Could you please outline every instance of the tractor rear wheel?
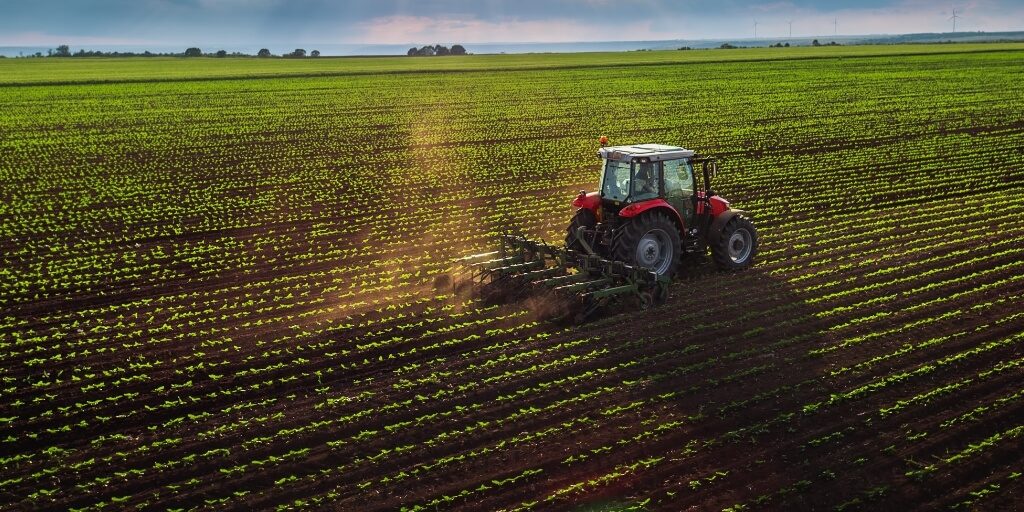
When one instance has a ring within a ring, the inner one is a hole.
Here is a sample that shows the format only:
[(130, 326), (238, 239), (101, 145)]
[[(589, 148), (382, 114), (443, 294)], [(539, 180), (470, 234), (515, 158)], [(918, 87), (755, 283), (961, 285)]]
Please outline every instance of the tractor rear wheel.
[(584, 227), (588, 229), (594, 229), (597, 224), (597, 218), (592, 210), (585, 208), (580, 208), (573, 217), (567, 230), (565, 241), (565, 247), (568, 249), (582, 252), (586, 251), (582, 244), (577, 237), (577, 232), (579, 227)]
[(741, 215), (737, 215), (725, 226), (717, 243), (712, 249), (713, 259), (719, 268), (725, 270), (738, 270), (746, 268), (752, 265), (758, 249), (758, 239), (756, 230), (750, 220)]
[(650, 211), (632, 219), (622, 227), (613, 242), (612, 253), (614, 259), (633, 265), (649, 269), (665, 277), (672, 278), (678, 268), (681, 256), (681, 246), (678, 226), (664, 212)]

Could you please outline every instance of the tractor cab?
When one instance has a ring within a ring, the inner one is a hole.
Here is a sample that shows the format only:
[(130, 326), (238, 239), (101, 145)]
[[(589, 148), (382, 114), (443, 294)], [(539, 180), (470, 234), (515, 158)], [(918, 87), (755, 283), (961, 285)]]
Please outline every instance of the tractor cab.
[(679, 214), (684, 225), (692, 225), (696, 202), (693, 162), (696, 156), (695, 152), (680, 147), (657, 144), (640, 144), (642, 145), (602, 147), (598, 153), (602, 161), (602, 171), (599, 186), (602, 207), (617, 213), (625, 206), (659, 199), (665, 201)]

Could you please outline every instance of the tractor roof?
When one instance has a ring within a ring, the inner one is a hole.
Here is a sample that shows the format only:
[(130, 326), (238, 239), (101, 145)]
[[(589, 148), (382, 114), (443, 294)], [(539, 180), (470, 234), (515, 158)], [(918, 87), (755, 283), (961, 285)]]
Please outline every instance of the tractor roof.
[(658, 144), (638, 144), (640, 145), (622, 146), (609, 146), (600, 148), (598, 152), (599, 157), (614, 160), (631, 162), (632, 160), (659, 161), (693, 157), (696, 153), (692, 150), (688, 150), (681, 147)]

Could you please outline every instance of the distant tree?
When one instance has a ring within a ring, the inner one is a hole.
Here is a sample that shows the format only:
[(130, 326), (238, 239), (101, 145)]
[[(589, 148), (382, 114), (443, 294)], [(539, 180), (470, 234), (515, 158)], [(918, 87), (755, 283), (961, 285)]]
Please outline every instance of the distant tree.
[(429, 45), (418, 48), (413, 47), (408, 49), (406, 55), (409, 56), (435, 56), (458, 55), (467, 55), (465, 48), (461, 45), (455, 45), (451, 48), (438, 44), (436, 45)]
[(186, 49), (183, 56), (190, 57), (197, 57), (202, 56), (202, 49), (195, 47), (191, 47)]
[(225, 57), (227, 56), (227, 52), (224, 50), (220, 50), (216, 52), (216, 57), (221, 58)]
[(321, 53), (319, 50), (314, 49), (311, 53), (310, 52), (311, 57), (320, 57)]
[(685, 46), (677, 48), (677, 50), (692, 50), (692, 48), (688, 46)]
[(787, 41), (784, 46), (784, 47), (788, 47), (786, 48), (790, 47), (790, 45)]
[(737, 47), (729, 43), (724, 43), (718, 48), (723, 49), (734, 49)]
[(59, 45), (52, 56), (61, 57), (70, 57), (71, 55), (69, 46), (65, 44), (66, 45)]
[(287, 55), (288, 57), (299, 58), (304, 58), (306, 55), (306, 50), (304, 49), (298, 48), (300, 49), (295, 49), (294, 51)]
[(264, 48), (259, 50), (257, 56), (260, 57), (266, 58), (271, 56), (271, 53), (269, 49)]
[(812, 42), (812, 46), (816, 46), (814, 47), (820, 46), (819, 40), (815, 39)]

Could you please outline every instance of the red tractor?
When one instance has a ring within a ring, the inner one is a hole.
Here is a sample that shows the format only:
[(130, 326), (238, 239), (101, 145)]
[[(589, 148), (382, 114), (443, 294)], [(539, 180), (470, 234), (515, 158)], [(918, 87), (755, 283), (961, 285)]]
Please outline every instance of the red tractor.
[(502, 235), (500, 250), (459, 259), (471, 276), (458, 282), (474, 284), (480, 296), (487, 301), (505, 301), (541, 290), (568, 299), (560, 302), (555, 317), (572, 317), (579, 323), (610, 301), (631, 297), (643, 309), (663, 303), (668, 295), (668, 286), (685, 256), (704, 257), (709, 249), (717, 266), (726, 270), (745, 269), (754, 263), (758, 242), (756, 230), (744, 211), (731, 208), (729, 203), (711, 190), (711, 180), (716, 174), (716, 161), (680, 147), (652, 144), (607, 147), (603, 136), (598, 154), (601, 159), (599, 190), (594, 192), (581, 191), (572, 203), (577, 209), (568, 228), (564, 248), (510, 234)]
[(671, 278), (685, 255), (704, 255), (709, 247), (717, 267), (728, 270), (744, 269), (752, 264), (757, 252), (757, 233), (746, 212), (731, 208), (729, 202), (711, 191), (711, 180), (717, 171), (714, 159), (697, 155), (694, 151), (660, 144), (601, 147), (598, 153), (602, 161), (599, 190), (588, 193), (582, 190), (572, 204), (578, 209), (570, 224), (565, 241), (566, 248), (600, 255), (607, 259), (626, 262)]

